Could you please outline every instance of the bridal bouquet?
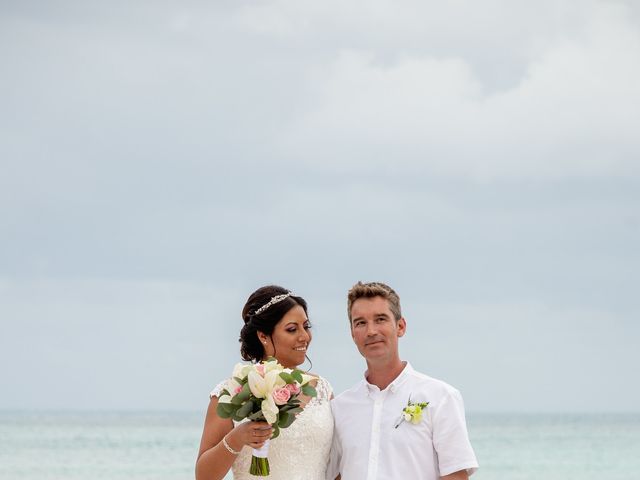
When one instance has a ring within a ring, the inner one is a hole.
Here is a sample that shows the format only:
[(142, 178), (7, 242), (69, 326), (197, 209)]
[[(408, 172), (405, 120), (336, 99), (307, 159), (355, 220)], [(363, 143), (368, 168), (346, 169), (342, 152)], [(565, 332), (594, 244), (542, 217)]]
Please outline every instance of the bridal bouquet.
[[(217, 412), (221, 418), (230, 418), (236, 421), (247, 419), (254, 421), (265, 421), (272, 425), (274, 431), (272, 438), (278, 437), (281, 428), (289, 427), (296, 418), (296, 414), (302, 411), (299, 396), (303, 394), (309, 397), (316, 397), (316, 389), (307, 383), (313, 378), (299, 370), (285, 368), (274, 359), (270, 358), (259, 363), (249, 364), (238, 363), (233, 370), (232, 378), (228, 380), (219, 398)], [(268, 447), (268, 442), (260, 450), (254, 449), (250, 469), (250, 474), (258, 476), (269, 476)]]

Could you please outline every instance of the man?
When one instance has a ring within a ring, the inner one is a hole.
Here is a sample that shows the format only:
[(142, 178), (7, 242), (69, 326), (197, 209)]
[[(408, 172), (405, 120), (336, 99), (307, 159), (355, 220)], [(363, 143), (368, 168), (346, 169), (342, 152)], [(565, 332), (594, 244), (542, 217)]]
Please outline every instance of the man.
[(382, 283), (358, 283), (348, 292), (348, 313), (352, 338), (367, 364), (364, 380), (331, 401), (335, 426), (331, 460), (326, 477), (333, 479), (340, 473), (342, 480), (384, 480), (388, 479), (437, 480), (465, 480), (479, 467), (467, 434), (463, 402), (460, 393), (448, 384), (415, 371), (409, 363), (400, 359), (397, 340), (406, 334), (406, 322), (401, 313), (399, 297), (393, 289)]

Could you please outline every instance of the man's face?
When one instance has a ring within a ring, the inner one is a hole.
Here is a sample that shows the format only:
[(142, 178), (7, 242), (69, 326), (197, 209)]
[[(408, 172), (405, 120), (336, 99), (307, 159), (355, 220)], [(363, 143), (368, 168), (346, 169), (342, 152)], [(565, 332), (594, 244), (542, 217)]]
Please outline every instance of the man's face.
[(404, 318), (396, 321), (389, 307), (388, 300), (378, 296), (372, 298), (360, 298), (353, 303), (351, 309), (351, 331), (352, 337), (359, 351), (367, 361), (379, 363), (398, 358), (398, 338), (404, 335), (407, 327)]

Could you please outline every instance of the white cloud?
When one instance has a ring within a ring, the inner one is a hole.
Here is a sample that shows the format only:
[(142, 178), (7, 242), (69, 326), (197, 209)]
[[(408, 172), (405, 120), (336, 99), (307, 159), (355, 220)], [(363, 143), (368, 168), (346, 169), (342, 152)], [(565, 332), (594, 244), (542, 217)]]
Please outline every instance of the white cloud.
[(402, 55), (392, 62), (383, 61), (369, 51), (344, 51), (324, 69), (316, 67), (311, 75), (320, 97), (316, 108), (295, 120), (282, 139), (282, 148), (291, 157), (307, 160), (322, 169), (356, 171), (368, 166), (385, 169), (390, 165), (410, 171), (479, 177), (562, 177), (574, 175), (625, 175), (637, 172), (637, 158), (640, 146), (636, 133), (638, 114), (635, 107), (640, 101), (640, 31), (626, 19), (625, 10), (617, 6), (599, 5), (589, 13), (582, 38), (568, 38), (547, 48), (538, 59), (532, 60), (522, 81), (507, 91), (486, 93), (471, 64), (463, 58), (439, 58), (421, 55)]
[[(596, 324), (620, 317), (629, 325), (637, 316), (638, 172), (639, 21), (637, 1), (488, 1), (484, 2), (285, 0), (252, 2), (110, 3), (100, 10), (76, 0), (48, 5), (18, 1), (0, 6), (0, 55), (5, 65), (0, 87), (0, 200), (0, 320), (8, 333), (0, 338), (1, 373), (10, 389), (3, 406), (158, 407), (157, 389), (172, 392), (161, 400), (173, 408), (201, 407), (204, 391), (224, 375), (237, 356), (238, 312), (249, 291), (262, 283), (277, 282), (309, 295), (317, 337), (312, 352), (315, 368), (342, 389), (360, 377), (362, 363), (343, 373), (343, 364), (361, 361), (345, 329), (344, 294), (355, 279), (382, 279), (397, 287), (410, 306), (413, 298), (442, 303), (449, 330), (439, 330), (425, 370), (463, 384), (487, 371), (488, 382), (506, 383), (519, 365), (535, 377), (553, 373), (549, 363), (534, 369), (541, 348), (519, 350), (508, 343), (525, 335), (548, 343), (568, 375), (574, 369), (586, 381), (575, 359), (600, 346), (613, 352), (604, 363), (613, 385), (628, 372), (613, 363), (637, 361), (637, 354), (616, 352), (615, 339), (625, 344), (638, 330), (604, 329)], [(586, 327), (586, 340), (561, 354), (561, 343), (533, 329), (541, 320), (548, 329), (561, 322), (560, 340)], [(471, 331), (461, 349), (474, 351), (474, 369), (449, 357), (458, 329)], [(519, 408), (523, 392), (536, 393), (526, 378), (516, 385), (504, 408)], [(494, 337), (459, 318), (481, 319), (505, 334)], [(514, 359), (513, 368), (497, 364), (485, 345)], [(480, 409), (491, 403), (478, 383), (472, 403)], [(405, 352), (417, 363), (424, 349)], [(40, 398), (42, 387), (51, 388), (52, 396)]]
[[(315, 2), (308, 0), (274, 0), (266, 2), (255, 2), (238, 9), (234, 16), (236, 23), (250, 31), (266, 35), (301, 38), (311, 38), (319, 35), (329, 42), (344, 39), (361, 38), (369, 42), (382, 41), (395, 47), (409, 39), (427, 41), (431, 39), (446, 39), (449, 44), (461, 45), (471, 37), (482, 37), (481, 41), (506, 37), (521, 38), (531, 34), (531, 26), (547, 25), (554, 27), (579, 13), (572, 2), (561, 2), (545, 0), (539, 2), (492, 0), (480, 2), (444, 2), (405, 0), (358, 0), (350, 2), (331, 0), (324, 2)], [(582, 9), (589, 8), (595, 1), (580, 2)], [(437, 48), (448, 48), (441, 44)]]

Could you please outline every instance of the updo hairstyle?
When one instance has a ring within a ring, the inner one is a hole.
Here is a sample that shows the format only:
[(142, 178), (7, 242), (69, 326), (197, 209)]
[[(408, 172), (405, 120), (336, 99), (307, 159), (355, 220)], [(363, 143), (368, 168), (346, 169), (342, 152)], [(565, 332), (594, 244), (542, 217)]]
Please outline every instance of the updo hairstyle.
[(244, 321), (244, 325), (241, 330), (239, 340), (241, 344), (240, 350), (243, 360), (257, 362), (263, 360), (265, 353), (264, 347), (257, 334), (258, 330), (269, 336), (273, 333), (275, 326), (289, 310), (298, 305), (302, 307), (307, 315), (307, 303), (303, 298), (292, 295), (279, 302), (272, 304), (256, 316), (255, 312), (268, 303), (273, 297), (288, 293), (287, 289), (274, 285), (261, 287), (250, 295), (242, 311), (242, 317)]

